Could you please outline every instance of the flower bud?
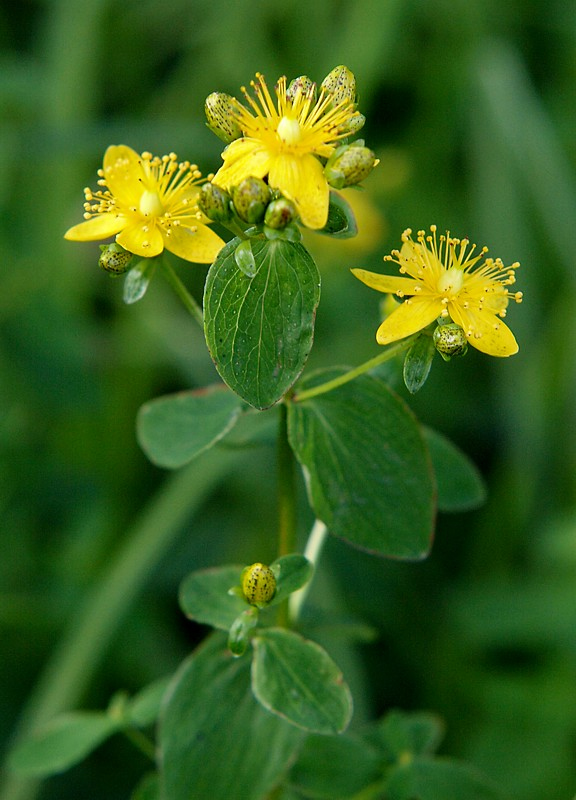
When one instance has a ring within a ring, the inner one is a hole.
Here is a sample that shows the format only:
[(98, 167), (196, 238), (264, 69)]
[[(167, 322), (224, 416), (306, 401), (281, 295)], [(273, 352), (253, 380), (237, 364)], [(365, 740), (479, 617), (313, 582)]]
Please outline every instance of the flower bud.
[(261, 179), (250, 176), (246, 178), (237, 186), (232, 188), (232, 197), (235, 210), (239, 217), (247, 223), (254, 224), (261, 222), (263, 220), (267, 205), (270, 201), (271, 193), (267, 184)]
[(101, 252), (98, 263), (101, 268), (111, 274), (117, 276), (121, 275), (128, 271), (130, 263), (134, 255), (126, 250), (120, 245), (116, 243), (111, 244), (100, 246)]
[(327, 162), (324, 172), (327, 181), (332, 187), (339, 189), (358, 184), (367, 177), (378, 162), (373, 151), (363, 146), (350, 145), (341, 147), (336, 150)]
[(340, 65), (331, 70), (322, 82), (321, 87), (326, 92), (332, 95), (334, 106), (348, 100), (353, 104), (356, 99), (356, 83), (354, 74), (344, 65)]
[(364, 126), (366, 119), (364, 115), (359, 112), (355, 112), (347, 121), (344, 125), (340, 126), (339, 130), (343, 133), (345, 133), (350, 136), (356, 135)]
[(234, 98), (227, 94), (219, 92), (214, 92), (206, 98), (205, 105), (205, 112), (208, 128), (227, 144), (237, 139), (242, 137), (242, 130), (239, 125), (236, 116), (236, 102)]
[(298, 93), (304, 96), (308, 96), (310, 93), (315, 99), (316, 93), (316, 84), (307, 76), (303, 75), (291, 81), (286, 93), (288, 98), (293, 101)]
[(218, 222), (224, 222), (230, 219), (232, 214), (230, 206), (231, 199), (229, 194), (214, 183), (206, 182), (201, 188), (198, 198), (198, 207), (210, 220)]
[(433, 339), (434, 345), (444, 360), (448, 361), (455, 356), (462, 356), (466, 354), (468, 347), (468, 343), (463, 329), (458, 325), (454, 323), (439, 324), (433, 332)]
[(274, 229), (283, 229), (297, 218), (297, 212), (293, 203), (287, 199), (282, 197), (270, 202), (266, 210), (264, 221), (267, 226)]
[(271, 568), (261, 563), (254, 563), (243, 570), (241, 578), (242, 591), (245, 598), (250, 605), (254, 605), (260, 607), (267, 605), (273, 598), (276, 591), (276, 578)]

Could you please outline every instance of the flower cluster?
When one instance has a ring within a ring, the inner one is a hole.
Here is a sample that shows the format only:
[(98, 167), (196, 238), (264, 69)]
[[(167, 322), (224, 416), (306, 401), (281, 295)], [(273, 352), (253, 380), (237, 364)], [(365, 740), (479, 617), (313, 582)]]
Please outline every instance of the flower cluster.
[(488, 250), (485, 246), (476, 254), (476, 245), (470, 246), (469, 240), (454, 238), (448, 233), (437, 238), (436, 226), (431, 226), (429, 235), (424, 231), (418, 231), (416, 242), (412, 239), (411, 230), (407, 229), (402, 236), (403, 244), (401, 250), (395, 250), (383, 259), (398, 264), (403, 277), (379, 274), (360, 269), (352, 269), (353, 274), (370, 287), (382, 292), (395, 295), (404, 301), (381, 324), (377, 332), (377, 342), (385, 345), (420, 331), (439, 318), (444, 321), (450, 320), (461, 328), (469, 344), (480, 351), (493, 356), (509, 356), (518, 352), (518, 345), (512, 332), (503, 321), (510, 300), (521, 302), (522, 292), (511, 293), (508, 287), (515, 283), (515, 272), (518, 262), (506, 268), (500, 259), (484, 258)]
[(115, 236), (117, 243), (130, 253), (144, 257), (156, 257), (165, 249), (188, 261), (211, 264), (224, 243), (216, 233), (207, 227), (197, 205), (201, 174), (196, 166), (187, 162), (179, 162), (175, 153), (157, 158), (146, 152), (139, 155), (128, 146), (109, 146), (106, 151), (102, 168), (99, 172), (98, 191), (85, 189), (85, 221), (69, 229), (64, 238), (74, 241), (96, 241)]
[[(209, 126), (224, 138), (234, 138), (222, 154), (223, 164), (212, 180), (219, 186), (229, 191), (247, 177), (266, 178), (269, 185), (293, 203), (304, 226), (313, 229), (323, 229), (328, 217), (330, 182), (325, 170), (326, 163), (335, 153), (339, 144), (362, 126), (364, 119), (356, 109), (356, 89), (354, 76), (345, 66), (334, 68), (317, 91), (316, 84), (305, 76), (295, 79), (288, 87), (286, 77), (281, 77), (275, 87), (273, 97), (263, 76), (258, 73), (251, 85), (254, 97), (242, 86), (246, 106), (225, 95), (210, 96), (206, 109)], [(343, 152), (339, 151), (340, 162), (331, 168), (339, 181), (339, 188), (361, 181), (377, 163), (373, 153), (361, 143), (352, 157), (342, 158)], [(353, 176), (347, 183), (347, 175)]]

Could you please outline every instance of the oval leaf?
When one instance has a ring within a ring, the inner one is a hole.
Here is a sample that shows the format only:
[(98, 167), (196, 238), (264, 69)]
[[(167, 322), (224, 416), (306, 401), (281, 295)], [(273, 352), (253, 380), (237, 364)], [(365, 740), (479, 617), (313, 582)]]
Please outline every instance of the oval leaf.
[(410, 347), (405, 357), (403, 369), (403, 376), (406, 387), (412, 395), (421, 389), (428, 377), (436, 351), (432, 337), (424, 334), (417, 337)]
[(228, 593), (231, 588), (240, 584), (240, 577), (244, 567), (231, 565), (198, 571), (191, 574), (185, 578), (180, 587), (179, 600), (181, 608), (186, 616), (198, 622), (223, 630), (227, 631), (238, 616), (247, 609), (247, 602), (240, 596)]
[(237, 396), (222, 386), (215, 386), (196, 391), (183, 392), (155, 399), (145, 404), (140, 408), (137, 419), (137, 434), (139, 443), (149, 459), (156, 465), (172, 469), (181, 467), (215, 444), (229, 432), (236, 422), (241, 412), (242, 404)]
[[(311, 503), (318, 518), (323, 521), (331, 532), (358, 547), (384, 556), (407, 559), (418, 559), (427, 555), (431, 545), (435, 507), (435, 491), (429, 456), (419, 425), (410, 410), (381, 380), (373, 376), (364, 375), (331, 391), (289, 405), (289, 438), (297, 457), (304, 469)], [(326, 380), (335, 377), (335, 371), (321, 375)], [(316, 375), (314, 383), (321, 382)]]
[(338, 667), (321, 647), (315, 643), (304, 639), (295, 632), (283, 629), (267, 628), (259, 632), (253, 639), (255, 653), (252, 666), (252, 688), (256, 697), (264, 707), (295, 725), (312, 732), (326, 734), (340, 733), (348, 726), (352, 713), (352, 699), (348, 688)]
[(133, 267), (128, 272), (125, 278), (123, 290), (123, 299), (126, 304), (133, 304), (143, 298), (147, 290), (154, 273), (156, 266), (156, 261), (153, 259), (142, 259)]
[(425, 428), (424, 433), (430, 452), (436, 477), (439, 510), (449, 512), (463, 511), (476, 508), (486, 500), (486, 488), (482, 477), (479, 471), (472, 461), (455, 445), (446, 438), (436, 431)]
[(77, 711), (60, 715), (15, 749), (10, 757), (10, 765), (13, 770), (32, 776), (41, 776), (62, 772), (82, 760), (112, 734), (119, 730), (121, 723), (104, 712)]
[(314, 261), (301, 244), (281, 239), (271, 241), (264, 239), (251, 239), (251, 252), (254, 259), (254, 274), (251, 278), (237, 266), (235, 255), (239, 240), (235, 238), (223, 248), (208, 272), (204, 297), (204, 316), (206, 341), (218, 372), (231, 389), (252, 406), (261, 409), (271, 406), (285, 395), (302, 371), (312, 345), (315, 314), (320, 294), (320, 277)]
[(327, 222), (324, 228), (316, 232), (336, 238), (341, 239), (351, 238), (357, 235), (358, 229), (354, 213), (349, 203), (345, 200), (343, 196), (331, 190)]
[(270, 566), (275, 575), (277, 581), (276, 592), (274, 597), (270, 605), (279, 603), (286, 599), (290, 594), (304, 586), (312, 577), (314, 569), (310, 561), (300, 554), (289, 554), (275, 560)]
[(255, 700), (249, 685), (250, 658), (233, 658), (225, 648), (222, 635), (213, 636), (191, 657), (185, 661), (175, 677), (160, 722), (159, 734), (162, 796), (165, 800), (189, 800), (193, 797), (214, 800), (262, 800), (282, 778), (302, 740), (302, 732), (266, 711)]
[(476, 769), (471, 765), (445, 758), (435, 759), (421, 757), (399, 767), (393, 771), (386, 787), (386, 797), (390, 800), (412, 800), (416, 797), (420, 800), (479, 800), (502, 800), (502, 794)]

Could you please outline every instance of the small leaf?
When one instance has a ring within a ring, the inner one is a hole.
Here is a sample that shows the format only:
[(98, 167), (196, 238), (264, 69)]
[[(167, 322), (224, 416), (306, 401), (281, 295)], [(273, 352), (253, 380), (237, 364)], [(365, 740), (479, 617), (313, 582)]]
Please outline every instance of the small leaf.
[(405, 357), (403, 369), (404, 382), (409, 392), (413, 395), (422, 388), (428, 377), (436, 350), (431, 336), (423, 334), (417, 337), (410, 347)]
[(284, 776), (302, 740), (302, 732), (266, 711), (255, 700), (250, 689), (250, 661), (248, 657), (234, 658), (226, 649), (222, 634), (211, 636), (193, 656), (186, 660), (178, 671), (170, 688), (159, 726), (162, 797), (168, 800), (189, 800), (193, 797), (214, 800), (264, 800)]
[(436, 431), (426, 428), (424, 432), (431, 456), (436, 478), (438, 495), (438, 504), (439, 510), (447, 512), (465, 511), (479, 506), (486, 500), (486, 488), (480, 472), (471, 460), (455, 445), (446, 438)]
[(174, 469), (183, 466), (204, 451), (213, 446), (229, 432), (239, 418), (242, 408), (242, 403), (236, 395), (222, 386), (213, 386), (205, 389), (161, 397), (148, 402), (140, 408), (137, 419), (137, 434), (139, 443), (149, 459), (159, 466)]
[(161, 800), (161, 793), (159, 777), (156, 773), (150, 773), (144, 776), (132, 794), (130, 800)]
[[(408, 559), (423, 558), (430, 550), (435, 510), (433, 477), (428, 453), (419, 425), (409, 409), (378, 377), (363, 375), (333, 390), (302, 401), (288, 404), (289, 440), (305, 472), (310, 501), (318, 519), (323, 520), (330, 532), (356, 546), (384, 556)], [(342, 372), (334, 370), (317, 374), (310, 383), (303, 382), (304, 388), (338, 376)]]
[(228, 648), (235, 656), (239, 656), (243, 655), (247, 648), (250, 640), (250, 633), (256, 626), (258, 622), (259, 616), (258, 608), (253, 607), (243, 611), (234, 621), (230, 628), (228, 639)]
[(251, 278), (256, 274), (257, 268), (251, 245), (252, 239), (248, 239), (240, 242), (237, 246), (234, 252), (234, 256), (236, 263), (245, 275)]
[(281, 557), (273, 562), (270, 566), (276, 577), (276, 593), (270, 605), (276, 604), (286, 599), (290, 594), (304, 586), (312, 577), (314, 569), (312, 564), (303, 556), (298, 554), (290, 554)]
[(426, 755), (434, 753), (443, 738), (444, 732), (444, 725), (442, 721), (437, 715), (426, 712), (405, 712), (398, 710), (392, 710), (379, 722), (377, 729), (379, 738), (385, 746), (387, 753), (392, 760), (398, 760), (405, 758), (407, 754), (416, 755)]
[(328, 215), (328, 219), (325, 227), (317, 232), (334, 238), (341, 239), (351, 238), (357, 235), (358, 229), (355, 217), (352, 208), (343, 196), (333, 191), (330, 191), (330, 199)]
[(387, 784), (385, 796), (389, 800), (448, 800), (502, 800), (502, 793), (491, 784), (486, 777), (471, 765), (446, 758), (436, 759), (421, 757), (396, 768), (391, 774)]
[(126, 304), (133, 304), (144, 297), (154, 273), (157, 262), (153, 259), (143, 259), (128, 271), (125, 278), (123, 290), (123, 299)]
[(290, 774), (290, 782), (307, 797), (313, 797), (322, 800), (332, 800), (336, 798), (347, 798), (360, 792), (369, 785), (376, 782), (381, 775), (382, 765), (381, 755), (375, 747), (357, 737), (346, 734), (335, 736), (309, 735)]
[(155, 681), (142, 689), (133, 697), (127, 702), (125, 712), (128, 720), (134, 725), (138, 727), (144, 727), (153, 723), (157, 719), (166, 689), (171, 679), (171, 675)]
[(44, 776), (64, 771), (85, 758), (106, 739), (120, 729), (122, 723), (103, 712), (78, 711), (66, 713), (55, 718), (30, 738), (15, 748), (10, 758), (10, 765), (13, 770), (32, 776)]
[(297, 633), (284, 629), (264, 628), (253, 638), (254, 654), (252, 669), (252, 686), (255, 696), (264, 707), (295, 725), (312, 732), (325, 734), (340, 733), (348, 726), (352, 713), (352, 699), (348, 688), (338, 667), (318, 644), (304, 639)]
[(222, 566), (194, 572), (185, 578), (180, 587), (179, 600), (183, 612), (190, 618), (198, 622), (223, 630), (228, 631), (235, 620), (247, 607), (247, 603), (243, 598), (228, 592), (233, 587), (240, 584), (240, 578), (243, 566)]
[(206, 341), (218, 372), (229, 387), (253, 407), (263, 409), (272, 406), (286, 394), (302, 371), (312, 345), (315, 315), (320, 295), (320, 278), (316, 265), (302, 244), (284, 240), (251, 239), (251, 248), (256, 270), (253, 277), (248, 277), (237, 265), (235, 253), (239, 240), (235, 238), (223, 248), (208, 272), (204, 297), (204, 313)]

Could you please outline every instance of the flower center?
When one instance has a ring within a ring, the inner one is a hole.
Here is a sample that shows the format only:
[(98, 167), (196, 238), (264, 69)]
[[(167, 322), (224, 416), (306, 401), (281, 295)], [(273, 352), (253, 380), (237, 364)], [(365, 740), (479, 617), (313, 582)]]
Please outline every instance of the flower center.
[(158, 217), (162, 215), (165, 210), (158, 193), (154, 191), (144, 190), (140, 198), (139, 209), (140, 213), (145, 216)]
[(301, 138), (301, 128), (298, 120), (285, 116), (283, 116), (280, 121), (277, 128), (277, 133), (282, 142), (288, 145), (293, 145), (299, 142)]
[(464, 278), (463, 271), (456, 267), (452, 267), (443, 272), (438, 281), (437, 286), (438, 292), (450, 296), (456, 295), (462, 287), (464, 283)]

